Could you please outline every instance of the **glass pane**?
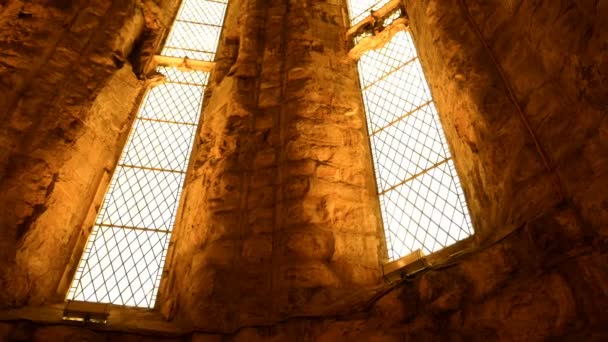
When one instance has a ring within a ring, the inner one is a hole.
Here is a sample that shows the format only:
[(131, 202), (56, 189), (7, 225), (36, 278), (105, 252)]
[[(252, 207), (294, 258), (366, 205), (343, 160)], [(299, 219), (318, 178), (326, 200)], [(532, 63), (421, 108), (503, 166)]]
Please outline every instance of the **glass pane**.
[(428, 254), (465, 238), (472, 234), (471, 224), (467, 208), (458, 183), (454, 176), (452, 161), (450, 160), (417, 177), (380, 196), (383, 209), (383, 218), (389, 253), (389, 258), (393, 260), (408, 254), (417, 249), (421, 249)]
[(348, 0), (351, 23), (352, 26), (365, 18), (370, 15), (370, 11), (379, 9), (391, 1), (391, 0)]
[(121, 164), (132, 165), (136, 165), (150, 168), (181, 171), (186, 171), (188, 156), (190, 152), (192, 142), (196, 129), (195, 125), (174, 124), (144, 120), (137, 120), (128, 145), (125, 150)]
[(363, 88), (367, 87), (372, 83), (399, 67), (416, 57), (416, 52), (413, 47), (413, 43), (409, 34), (404, 31), (395, 34), (395, 38), (385, 45), (382, 49), (369, 51), (361, 57), (358, 63), (361, 79), (361, 83)]
[(147, 94), (144, 105), (140, 111), (140, 117), (157, 120), (170, 121), (184, 123), (197, 124), (203, 98), (204, 87), (199, 86), (171, 83), (167, 83), (151, 89)]
[(458, 178), (455, 172), (444, 134), (410, 34), (404, 31), (394, 35), (391, 41), (380, 49), (366, 52), (360, 59), (358, 64), (369, 131), (385, 232), (390, 260), (398, 259), (418, 249), (431, 253), (469, 236), (472, 232), (468, 211)]
[(364, 90), (363, 95), (370, 128), (373, 132), (387, 125), (428, 102), (431, 101), (430, 91), (424, 81), (422, 71), (419, 62), (416, 60), (394, 70), (389, 74)]
[(116, 171), (112, 186), (106, 196), (103, 208), (98, 217), (98, 223), (116, 226), (134, 227), (168, 231), (172, 228), (174, 216), (182, 186), (183, 178), (183, 172), (157, 171), (136, 168), (119, 166)]
[(445, 145), (435, 119), (436, 113), (431, 109), (435, 107), (430, 104), (372, 136), (372, 143), (379, 183), (378, 186), (381, 192), (427, 169), (449, 157), (448, 150)]
[(214, 60), (221, 32), (221, 28), (225, 15), (227, 4), (227, 0), (220, 1), (216, 0), (184, 0), (179, 11), (162, 53), (164, 56), (181, 57), (187, 57), (195, 60), (210, 61)]
[(160, 279), (170, 235), (167, 233), (111, 227), (101, 227), (97, 226), (91, 234), (91, 238), (80, 265), (78, 272), (81, 276), (74, 282), (70, 297), (74, 300), (99, 302), (140, 307), (152, 307), (154, 302)]
[[(206, 72), (182, 70), (172, 67), (161, 66), (156, 70), (166, 76), (166, 82), (149, 90), (144, 99), (97, 218), (96, 225), (90, 237), (68, 295), (68, 299), (152, 308), (155, 302), (171, 230), (173, 226), (203, 102), (204, 88), (210, 75)], [(176, 55), (205, 60), (213, 60), (220, 33), (227, 1), (185, 0), (182, 5), (168, 42), (175, 45), (176, 49), (163, 51), (174, 51)]]

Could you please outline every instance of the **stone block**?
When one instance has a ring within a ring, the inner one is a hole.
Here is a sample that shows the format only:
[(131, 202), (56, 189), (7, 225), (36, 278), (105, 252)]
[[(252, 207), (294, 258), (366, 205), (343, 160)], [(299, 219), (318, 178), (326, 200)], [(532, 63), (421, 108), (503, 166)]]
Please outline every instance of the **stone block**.
[(303, 176), (299, 177), (290, 177), (285, 180), (283, 186), (284, 188), (285, 198), (289, 200), (301, 198), (305, 197), (310, 191), (311, 181), (310, 177)]
[(251, 188), (256, 189), (268, 186), (275, 184), (276, 180), (276, 176), (277, 170), (273, 168), (257, 170), (251, 174), (250, 179), (250, 184)]
[(242, 255), (245, 259), (247, 263), (253, 263), (251, 264), (261, 263), (269, 261), (272, 255), (273, 247), (272, 240), (272, 236), (268, 234), (257, 234), (247, 238), (243, 242), (243, 247)]
[(224, 342), (224, 339), (222, 335), (216, 334), (210, 334), (194, 333), (191, 338), (191, 342)]
[(334, 252), (334, 240), (333, 233), (329, 231), (312, 228), (308, 228), (304, 227), (303, 229), (291, 230), (281, 232), (283, 242), (281, 244), (289, 253), (298, 257), (310, 259), (330, 260)]
[[(275, 115), (273, 114), (275, 114), (273, 110), (264, 110), (261, 115), (256, 116), (255, 121), (255, 130), (265, 132), (273, 127), (275, 119), (274, 120)], [(271, 108), (276, 110), (276, 107)]]
[(195, 259), (201, 262), (200, 267), (228, 267), (234, 263), (237, 251), (240, 249), (240, 241), (236, 240), (218, 240), (206, 244), (200, 248), (192, 262), (194, 269), (195, 263)]
[(459, 265), (467, 281), (471, 286), (470, 299), (481, 299), (498, 289), (511, 277), (516, 270), (515, 260), (508, 255), (502, 244), (498, 244), (481, 251), (471, 256)]
[(334, 232), (335, 242), (335, 251), (332, 260), (339, 262), (358, 264), (367, 266), (378, 265), (378, 247), (379, 243), (384, 243), (384, 241), (379, 241), (378, 237), (375, 233), (367, 234), (363, 231), (358, 233), (354, 231), (350, 232)]
[(287, 163), (282, 167), (286, 177), (295, 176), (309, 176), (313, 175), (317, 167), (318, 163), (312, 160), (301, 160), (297, 161), (291, 161)]
[(280, 87), (270, 87), (261, 89), (258, 102), (259, 107), (263, 109), (266, 108), (270, 108), (275, 107), (280, 105), (282, 91)]
[(261, 188), (250, 189), (249, 194), (247, 201), (250, 208), (259, 207), (271, 207), (275, 202), (275, 188), (276, 187), (272, 186), (259, 187)]
[(327, 165), (319, 165), (319, 166), (316, 171), (315, 175), (320, 178), (331, 182), (336, 182), (341, 180), (342, 179), (341, 174), (341, 170), (338, 168)]
[(306, 288), (331, 287), (337, 287), (339, 284), (339, 280), (329, 266), (323, 262), (315, 261), (309, 261), (305, 262), (300, 262), (289, 265), (282, 266), (281, 273), (281, 283), (279, 286), (283, 287)]
[(255, 157), (253, 166), (255, 170), (276, 166), (276, 151), (273, 149), (268, 149), (270, 150), (261, 151), (257, 153)]

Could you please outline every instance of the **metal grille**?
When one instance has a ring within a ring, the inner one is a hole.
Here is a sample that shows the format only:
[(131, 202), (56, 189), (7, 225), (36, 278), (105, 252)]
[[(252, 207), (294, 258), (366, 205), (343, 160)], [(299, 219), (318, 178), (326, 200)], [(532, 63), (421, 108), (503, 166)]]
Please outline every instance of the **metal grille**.
[[(68, 295), (68, 299), (149, 308), (154, 306), (171, 234), (202, 106), (204, 88), (208, 80), (208, 73), (200, 71), (187, 71), (161, 66), (156, 70), (167, 76), (167, 82), (148, 91), (139, 110), (137, 117), (103, 202)], [(211, 23), (221, 29), (226, 1), (185, 0), (178, 15), (181, 20), (197, 20)], [(188, 41), (191, 37), (182, 35), (175, 25), (172, 34), (173, 42)], [(205, 46), (216, 47), (219, 34), (204, 39), (214, 39)]]
[(431, 253), (473, 234), (470, 219), (462, 190), (451, 157), (442, 128), (411, 37), (407, 31), (398, 32), (382, 49), (367, 52), (361, 57), (358, 63), (379, 195), (390, 261), (395, 260), (418, 249)]
[(184, 0), (179, 11), (162, 53), (162, 55), (174, 57), (187, 57), (190, 59), (206, 61), (214, 61), (227, 5), (228, 0)]
[(349, 10), (351, 21), (351, 25), (354, 25), (369, 16), (371, 11), (375, 11), (379, 9), (391, 1), (392, 0), (348, 0)]

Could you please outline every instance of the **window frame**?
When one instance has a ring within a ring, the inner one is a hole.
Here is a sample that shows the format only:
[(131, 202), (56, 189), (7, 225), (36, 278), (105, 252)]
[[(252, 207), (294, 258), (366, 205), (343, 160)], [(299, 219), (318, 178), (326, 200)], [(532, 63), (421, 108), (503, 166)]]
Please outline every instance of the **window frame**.
[[(173, 33), (173, 28), (179, 17), (182, 8), (188, 0), (180, 0), (175, 6), (175, 12), (168, 29), (163, 32), (163, 39), (157, 40), (155, 49), (156, 53), (148, 59), (143, 69), (147, 77), (145, 87), (134, 101), (137, 103), (129, 113), (130, 127), (124, 132), (117, 151), (120, 151), (111, 169), (105, 169), (101, 178), (97, 183), (97, 189), (89, 208), (73, 251), (66, 266), (56, 291), (58, 303), (66, 307), (71, 303), (84, 303), (90, 306), (107, 307), (109, 312), (116, 316), (126, 317), (132, 315), (140, 316), (143, 314), (151, 318), (151, 324), (158, 324), (158, 321), (165, 321), (165, 317), (160, 314), (162, 310), (161, 294), (164, 287), (168, 286), (166, 278), (172, 265), (172, 257), (174, 248), (173, 234), (169, 235), (164, 260), (164, 264), (160, 271), (160, 279), (155, 297), (154, 305), (150, 307), (140, 307), (100, 302), (82, 302), (69, 299), (69, 293), (80, 263), (88, 244), (98, 216), (103, 208), (103, 203), (112, 186), (112, 179), (119, 165), (131, 136), (137, 124), (138, 114), (141, 110), (150, 91), (159, 85), (165, 83), (165, 77), (158, 74), (157, 67), (165, 67), (188, 71), (203, 71), (208, 73), (206, 83), (202, 85), (201, 104), (199, 111), (198, 122), (194, 131), (193, 144), (187, 159), (182, 186), (179, 190), (179, 196), (174, 214), (172, 233), (177, 229), (184, 201), (183, 191), (191, 175), (189, 171), (193, 166), (192, 157), (196, 152), (196, 139), (202, 126), (206, 104), (205, 100), (211, 92), (210, 85), (213, 79), (218, 53), (223, 48), (226, 20), (234, 2), (229, 0), (213, 1), (226, 4), (221, 22), (221, 26), (213, 59), (209, 61), (164, 55), (165, 46)], [(169, 325), (167, 330), (173, 330), (173, 326)], [(206, 50), (202, 53), (211, 53)]]
[[(383, 276), (386, 281), (391, 281), (415, 274), (423, 270), (469, 253), (478, 248), (477, 232), (470, 216), (470, 209), (467, 202), (467, 196), (464, 187), (460, 187), (465, 208), (468, 212), (470, 235), (445, 246), (425, 255), (419, 249), (393, 260), (388, 259), (388, 241), (386, 237), (386, 229), (384, 225), (382, 206), (380, 202), (380, 194), (377, 192), (379, 222), (378, 235), (381, 240), (378, 253)], [(376, 32), (370, 34), (372, 41), (384, 41), (383, 45), (388, 44), (394, 35), (404, 30), (409, 32), (416, 51), (416, 59), (419, 59), (423, 77), (431, 92), (431, 102), (434, 106), (434, 101), (430, 84), (424, 71), (423, 61), (419, 57), (418, 49), (414, 37), (409, 29), (409, 21), (404, 0), (376, 0), (374, 4), (385, 3), (357, 22), (352, 22), (349, 1), (357, 0), (343, 0), (342, 5), (344, 9), (345, 23), (349, 28), (345, 34), (345, 38), (351, 49), (347, 58), (357, 64), (361, 55), (374, 48), (363, 46), (355, 41), (355, 36), (362, 32), (369, 32), (370, 28)], [(362, 106), (365, 118), (364, 122), (370, 154), (374, 159), (372, 141), (369, 128), (363, 92), (364, 88), (359, 77), (359, 83)], [(397, 28), (394, 21), (385, 26), (377, 25), (395, 13), (400, 11), (405, 28)], [(372, 160), (370, 167), (373, 169), (375, 190), (378, 191), (378, 180), (376, 166), (376, 162)], [(446, 136), (446, 143), (449, 149), (450, 157), (444, 161), (457, 159), (453, 152), (449, 141)], [(440, 110), (437, 110), (437, 119), (440, 123), (440, 130), (444, 133)], [(459, 179), (459, 174), (455, 164), (454, 171)], [(393, 69), (388, 74), (392, 73), (397, 69)], [(357, 73), (361, 73), (358, 66)]]

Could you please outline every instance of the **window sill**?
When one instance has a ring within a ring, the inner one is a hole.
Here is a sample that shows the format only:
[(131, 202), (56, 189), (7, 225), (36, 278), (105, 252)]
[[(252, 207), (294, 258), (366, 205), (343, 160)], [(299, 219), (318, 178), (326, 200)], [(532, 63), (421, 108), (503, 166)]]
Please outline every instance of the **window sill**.
[(161, 334), (166, 335), (178, 335), (183, 334), (184, 330), (180, 326), (168, 321), (158, 310), (113, 306), (108, 306), (108, 320), (106, 324), (101, 324), (78, 322), (63, 319), (63, 314), (67, 303), (59, 303), (40, 306), (25, 307), (0, 311), (0, 322), (26, 320), (41, 324), (52, 325), (65, 325), (86, 327), (95, 330)]
[(429, 268), (434, 268), (452, 262), (457, 258), (467, 253), (476, 247), (475, 237), (474, 234), (440, 250), (425, 256), (422, 252), (417, 251), (408, 255), (393, 261), (382, 264), (383, 277), (387, 282), (391, 282), (414, 275)]

